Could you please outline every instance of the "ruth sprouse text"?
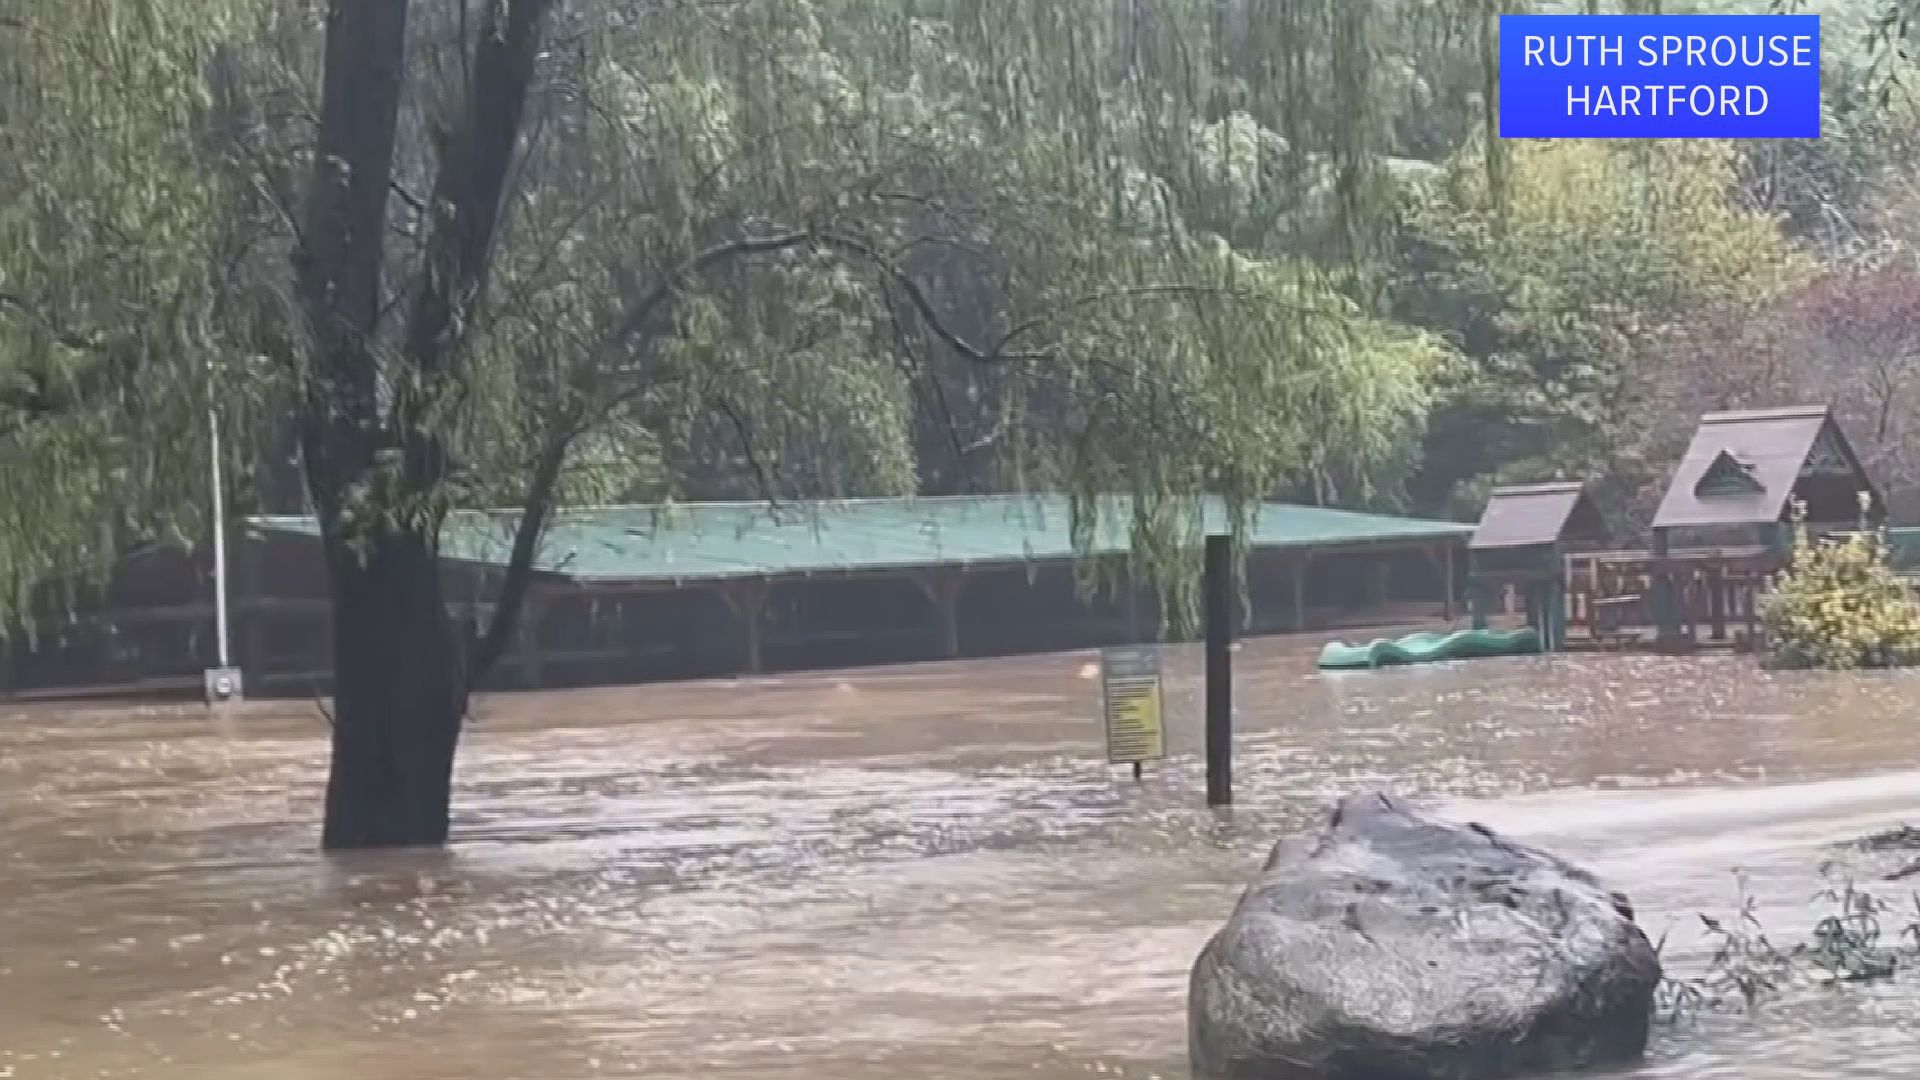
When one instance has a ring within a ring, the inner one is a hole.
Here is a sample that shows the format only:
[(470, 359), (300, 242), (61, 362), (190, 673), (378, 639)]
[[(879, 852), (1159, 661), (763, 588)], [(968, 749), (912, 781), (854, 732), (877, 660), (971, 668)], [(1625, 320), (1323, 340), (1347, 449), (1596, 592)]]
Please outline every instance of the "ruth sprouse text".
[[(1819, 63), (1815, 35), (1752, 34), (1748, 35), (1641, 35), (1635, 40), (1631, 63), (1640, 67), (1682, 66), (1686, 67), (1753, 68), (1815, 67)], [(1567, 35), (1531, 35), (1525, 35), (1523, 53), (1525, 66), (1626, 66), (1629, 62), (1628, 44), (1624, 35), (1575, 34)]]

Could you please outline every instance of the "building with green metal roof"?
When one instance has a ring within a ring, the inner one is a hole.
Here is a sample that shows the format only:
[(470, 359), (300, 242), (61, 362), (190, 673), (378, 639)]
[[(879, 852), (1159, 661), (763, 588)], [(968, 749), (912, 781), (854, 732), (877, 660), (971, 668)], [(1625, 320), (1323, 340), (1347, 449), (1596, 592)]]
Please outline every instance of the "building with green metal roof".
[[(551, 524), (536, 562), (520, 638), (492, 686), (613, 683), (1053, 650), (1151, 640), (1160, 624), (1156, 596), (1141, 587), (1088, 597), (1075, 588), (1076, 553), (1065, 496), (997, 496), (846, 500), (783, 505), (706, 503), (570, 509)], [(1449, 615), (1453, 569), (1463, 568), (1468, 525), (1271, 503), (1254, 514), (1247, 565), (1247, 633)], [(102, 587), (81, 593), (82, 605), (50, 613), (47, 633), (0, 640), (0, 695), (199, 690), (214, 620), (207, 552), (163, 547), (129, 553)], [(235, 646), (250, 689), (298, 693), (325, 692), (332, 646), (331, 604), (316, 522), (311, 517), (254, 517), (234, 530), (229, 595)], [(514, 513), (464, 512), (451, 515), (443, 534), (443, 585), (454, 616), (484, 621), (504, 575)], [(1118, 498), (1102, 506), (1092, 556), (1112, 559), (1126, 552), (1127, 504)], [(1224, 508), (1216, 502), (1206, 513), (1208, 531), (1226, 527)]]
[[(1126, 553), (1127, 504), (1118, 497), (1100, 509), (1101, 529), (1088, 553), (1075, 552), (1066, 496), (997, 495), (843, 500), (774, 505), (763, 502), (617, 506), (570, 509), (551, 522), (536, 560), (525, 619), (529, 637), (516, 656), (523, 684), (543, 684), (558, 667), (592, 667), (612, 675), (560, 676), (558, 681), (619, 681), (1077, 647), (1153, 634), (1152, 596), (1091, 599), (1074, 595), (1071, 570), (1079, 556), (1117, 557)], [(1253, 629), (1304, 626), (1313, 598), (1341, 588), (1383, 600), (1397, 559), (1449, 613), (1453, 567), (1472, 525), (1282, 504), (1266, 504), (1253, 515), (1248, 566)], [(237, 606), (263, 628), (255, 668), (324, 670), (325, 592), (313, 517), (251, 517), (240, 549)], [(451, 603), (482, 618), (505, 570), (517, 512), (466, 511), (451, 515), (441, 537)], [(1208, 530), (1227, 528), (1225, 506), (1216, 500), (1206, 512)]]
[[(656, 584), (664, 587), (747, 579), (769, 580), (951, 568), (979, 568), (1075, 558), (1066, 497), (1012, 495), (848, 500), (777, 505), (762, 503), (700, 503), (593, 507), (562, 512), (550, 525), (535, 568), (543, 575), (576, 583)], [(1249, 544), (1258, 549), (1289, 550), (1451, 542), (1472, 534), (1469, 525), (1283, 504), (1265, 504), (1254, 516)], [(517, 513), (470, 511), (452, 514), (442, 535), (445, 558), (478, 566), (505, 567)], [(1126, 549), (1124, 502), (1103, 507), (1102, 533), (1092, 554), (1120, 554)], [(318, 525), (312, 517), (256, 517), (248, 520), (251, 531), (318, 536)], [(1215, 532), (1228, 526), (1223, 504), (1208, 506), (1206, 527)]]

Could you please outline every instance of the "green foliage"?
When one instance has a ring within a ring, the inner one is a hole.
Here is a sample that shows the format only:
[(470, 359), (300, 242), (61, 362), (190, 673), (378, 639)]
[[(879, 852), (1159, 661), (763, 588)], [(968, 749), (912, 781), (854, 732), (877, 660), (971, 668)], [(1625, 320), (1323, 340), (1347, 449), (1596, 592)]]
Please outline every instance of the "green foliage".
[(257, 374), (225, 345), (218, 291), (225, 269), (212, 225), (219, 196), (195, 127), (208, 102), (201, 71), (232, 24), (234, 3), (179, 4), (160, 0), (79, 0), (17, 7), (20, 17), (0, 17), (0, 636), (45, 602), (40, 587), (93, 581), (132, 538), (182, 539), (205, 530), (209, 372), (217, 368), (224, 395), (244, 400)]
[(1695, 403), (1665, 400), (1648, 360), (1666, 336), (1703, 310), (1761, 311), (1811, 271), (1808, 259), (1794, 251), (1775, 218), (1737, 202), (1738, 161), (1734, 148), (1719, 143), (1678, 141), (1653, 143), (1549, 142), (1516, 144), (1506, 151), (1502, 183), (1491, 182), (1484, 153), (1464, 151), (1444, 181), (1426, 185), (1410, 203), (1408, 225), (1412, 270), (1400, 284), (1400, 309), (1411, 321), (1456, 334), (1471, 363), (1450, 390), (1436, 445), (1450, 469), (1433, 481), (1442, 485), (1482, 477), (1604, 476), (1615, 482), (1601, 494), (1617, 507), (1647, 473), (1649, 442), (1666, 413)]
[[(533, 496), (523, 482), (555, 446), (566, 453), (560, 496), (797, 497), (896, 493), (920, 488), (926, 459), (965, 455), (966, 488), (1065, 488), (1089, 537), (1110, 494), (1132, 495), (1136, 572), (1176, 593), (1191, 585), (1200, 494), (1219, 493), (1238, 511), (1281, 489), (1309, 488), (1353, 502), (1391, 498), (1417, 450), (1433, 384), (1449, 355), (1433, 338), (1378, 320), (1356, 299), (1389, 217), (1372, 65), (1383, 4), (1327, 0), (1228, 14), (1207, 0), (1158, 4), (1152, 20), (1100, 0), (996, 8), (939, 0), (905, 6), (869, 0), (748, 0), (724, 5), (661, 5), (633, 24), (555, 26), (593, 45), (554, 61), (549, 77), (580, 91), (543, 100), (510, 221), (450, 374), (420, 380), (402, 350), (376, 352), (384, 376), (405, 388), (458, 466), (435, 492), (413, 491), (372, 469), (344, 503), (355, 519), (432, 521), (449, 506)], [(419, 127), (457, 123), (458, 85), (422, 63)], [(413, 142), (404, 151), (403, 189), (428, 186), (433, 147)], [(392, 244), (404, 268), (412, 237)]]
[(1891, 568), (1884, 533), (1867, 527), (1843, 536), (1812, 539), (1803, 521), (1796, 523), (1796, 543), (1792, 562), (1762, 599), (1760, 613), (1772, 663), (1787, 667), (1843, 669), (1892, 667), (1920, 663), (1920, 601)]
[(1880, 981), (1913, 971), (1920, 958), (1920, 893), (1897, 901), (1868, 890), (1830, 863), (1821, 869), (1826, 885), (1812, 900), (1823, 906), (1806, 941), (1784, 945), (1772, 940), (1758, 915), (1759, 904), (1744, 873), (1735, 871), (1737, 905), (1731, 916), (1698, 915), (1711, 948), (1703, 971), (1690, 977), (1665, 976), (1655, 998), (1655, 1018), (1671, 1024), (1689, 1019), (1702, 1011), (1753, 1011), (1785, 991), (1811, 983), (1831, 987)]
[[(1643, 370), (1674, 324), (1700, 308), (1758, 310), (1806, 270), (1779, 224), (1834, 220), (1839, 202), (1872, 196), (1891, 208), (1908, 127), (1848, 96), (1820, 153), (1701, 144), (1496, 144), (1485, 139), (1494, 5), (1318, 0), (1276, 4), (1091, 0), (988, 6), (956, 0), (746, 0), (618, 6), (619, 18), (557, 5), (490, 265), (443, 372), (424, 375), (408, 360), (399, 323), (424, 279), (431, 192), (446, 134), (463, 123), (473, 4), (415, 0), (384, 275), (392, 300), (368, 352), (387, 400), (367, 422), (377, 443), (426, 428), (450, 465), (426, 483), (379, 454), (344, 496), (354, 518), (432, 525), (448, 507), (524, 503), (557, 447), (557, 501), (882, 494), (920, 490), (1066, 489), (1091, 519), (1107, 493), (1134, 495), (1135, 572), (1190, 592), (1199, 493), (1393, 505), (1419, 471), (1422, 496), (1518, 473), (1612, 471), (1630, 488), (1668, 405)], [(134, 536), (203, 536), (203, 415), (212, 361), (234, 439), (228, 472), (287, 507), (300, 492), (258, 461), (291, 456), (288, 414), (313, 371), (288, 269), (320, 88), (323, 19), (262, 0), (76, 0), (0, 24), (0, 622), (25, 609), (33, 587), (97, 566)], [(1830, 76), (1861, 79), (1871, 59), (1849, 55)]]
[[(429, 372), (411, 360), (400, 324), (422, 284), (435, 226), (428, 204), (446, 134), (463, 124), (471, 25), (458, 0), (415, 0), (384, 274), (392, 299), (366, 350), (383, 400), (360, 423), (373, 450), (338, 497), (348, 530), (433, 525), (449, 507), (530, 499), (541, 462), (560, 452), (557, 500), (894, 493), (919, 488), (930, 466), (959, 488), (1067, 487), (1090, 522), (1104, 493), (1134, 494), (1141, 571), (1169, 582), (1186, 573), (1200, 492), (1222, 493), (1237, 508), (1280, 490), (1310, 489), (1339, 501), (1390, 500), (1417, 452), (1433, 382), (1449, 360), (1437, 341), (1379, 319), (1359, 300), (1388, 226), (1389, 103), (1406, 75), (1373, 63), (1397, 24), (1384, 0), (1322, 0), (1235, 9), (1200, 0), (1156, 4), (1151, 16), (1102, 0), (985, 9), (960, 1), (780, 0), (644, 5), (615, 20), (554, 8), (535, 101), (481, 295), (458, 318), (448, 363)], [(324, 22), (253, 0), (184, 7), (170, 0), (82, 0), (0, 26), (7, 192), (0, 214), (0, 376), (30, 389), (107, 386), (30, 417), (22, 406), (0, 418), (8, 488), (0, 530), (1, 622), (26, 608), (31, 587), (104, 562), (125, 540), (157, 533), (199, 534), (208, 360), (217, 366), (237, 466), (292, 440), (280, 412), (317, 384), (288, 274), (320, 87)], [(399, 444), (424, 429), (449, 462), (425, 487)], [(112, 378), (89, 379), (98, 353), (116, 358)]]

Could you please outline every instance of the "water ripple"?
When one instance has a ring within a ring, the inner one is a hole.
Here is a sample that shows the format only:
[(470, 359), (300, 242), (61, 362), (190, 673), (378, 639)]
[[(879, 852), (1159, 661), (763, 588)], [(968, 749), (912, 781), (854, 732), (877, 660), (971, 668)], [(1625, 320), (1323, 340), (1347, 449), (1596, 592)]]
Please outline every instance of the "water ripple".
[[(482, 703), (460, 767), (454, 851), (322, 859), (311, 853), (327, 752), (324, 726), (308, 708), (255, 704), (218, 719), (192, 708), (25, 708), (0, 717), (0, 1001), (0, 1077), (594, 1077), (627, 1075), (1072, 1077), (1181, 1075), (1186, 967), (1270, 842), (1355, 785), (1389, 785), (1582, 857), (1632, 892), (1650, 927), (1731, 905), (1730, 865), (1746, 867), (1770, 919), (1799, 919), (1821, 845), (1884, 821), (1919, 816), (1911, 722), (1920, 687), (1914, 679), (1762, 676), (1743, 659), (1551, 658), (1323, 678), (1283, 643), (1253, 642), (1239, 655), (1238, 805), (1223, 815), (1202, 808), (1198, 664), (1189, 650), (1169, 658), (1170, 756), (1136, 782), (1104, 763), (1084, 655), (713, 684), (499, 697)], [(1803, 993), (1757, 1020), (1716, 1019), (1664, 1037), (1640, 1074), (1650, 1078), (1785, 1080), (1920, 1075), (1913, 986)], [(1681, 936), (1674, 960), (1697, 965), (1700, 943)]]

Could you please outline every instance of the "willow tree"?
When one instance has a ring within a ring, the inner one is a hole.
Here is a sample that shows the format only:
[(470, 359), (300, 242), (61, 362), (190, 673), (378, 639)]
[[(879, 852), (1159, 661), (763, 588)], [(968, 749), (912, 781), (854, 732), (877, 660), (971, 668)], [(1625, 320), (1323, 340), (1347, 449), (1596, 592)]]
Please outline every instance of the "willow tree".
[[(1197, 537), (1199, 495), (1221, 493), (1237, 511), (1317, 461), (1384, 441), (1359, 410), (1420, 379), (1435, 350), (1361, 318), (1352, 298), (1377, 241), (1381, 126), (1369, 123), (1376, 9), (1351, 0), (1221, 9), (1199, 0), (1121, 6), (1102, 0), (1009, 6), (988, 16), (974, 4), (809, 0), (631, 6), (612, 17), (549, 0), (499, 0), (435, 17), (443, 63), (408, 62), (409, 18), (426, 19), (427, 4), (337, 2), (327, 22), (318, 135), (295, 263), (310, 334), (302, 380), (303, 452), (335, 591), (335, 751), (325, 843), (335, 847), (443, 842), (454, 748), (469, 688), (510, 639), (531, 564), (568, 462), (583, 440), (616, 431), (664, 443), (722, 423), (752, 460), (769, 445), (828, 438), (830, 460), (864, 447), (883, 452), (863, 477), (814, 477), (814, 484), (913, 485), (905, 406), (915, 362), (992, 370), (1007, 425), (1038, 414), (1059, 430), (1009, 437), (1000, 458), (1008, 476), (1071, 487), (1085, 539), (1111, 493), (1130, 494), (1128, 525), (1145, 570), (1170, 584), (1191, 575), (1178, 554)], [(447, 618), (436, 567), (439, 526), (481, 460), (524, 479), (510, 566), (490, 622), (471, 635)], [(1251, 158), (1208, 148), (1210, 129), (1252, 134)], [(1280, 223), (1250, 251), (1233, 247), (1256, 216)], [(425, 162), (416, 207), (405, 205), (407, 162)], [(800, 431), (809, 414), (833, 432)]]
[[(1307, 0), (1282, 6), (1190, 0), (1079, 0), (1015, 5), (867, 0), (330, 0), (321, 19), (276, 4), (79, 0), (0, 19), (5, 183), (0, 221), (0, 439), (8, 440), (3, 560), (12, 599), (198, 506), (200, 418), (213, 386), (257, 382), (255, 398), (289, 404), (335, 600), (333, 754), (323, 841), (328, 848), (436, 844), (446, 839), (453, 758), (470, 689), (510, 642), (544, 525), (559, 505), (606, 490), (740, 482), (763, 494), (917, 490), (931, 425), (980, 446), (970, 486), (1068, 488), (1083, 544), (1117, 510), (1143, 573), (1184, 598), (1203, 494), (1224, 495), (1238, 527), (1255, 498), (1299, 483), (1364, 490), (1397, 469), (1416, 433), (1439, 348), (1365, 316), (1385, 222), (1384, 0)], [(438, 575), (440, 528), (450, 508), (494, 502), (517, 505), (508, 573), (481, 626), (450, 618)], [(965, 388), (964, 400), (932, 409), (928, 387)]]
[(215, 223), (220, 199), (197, 124), (207, 101), (201, 73), (232, 26), (238, 5), (219, 1), (188, 5), (152, 0), (75, 0), (0, 10), (0, 637), (47, 614), (47, 587), (96, 579), (132, 539), (204, 536), (207, 474), (206, 412), (216, 381), (244, 423), (257, 373), (238, 358), (223, 330), (228, 312), (220, 299), (232, 260)]

